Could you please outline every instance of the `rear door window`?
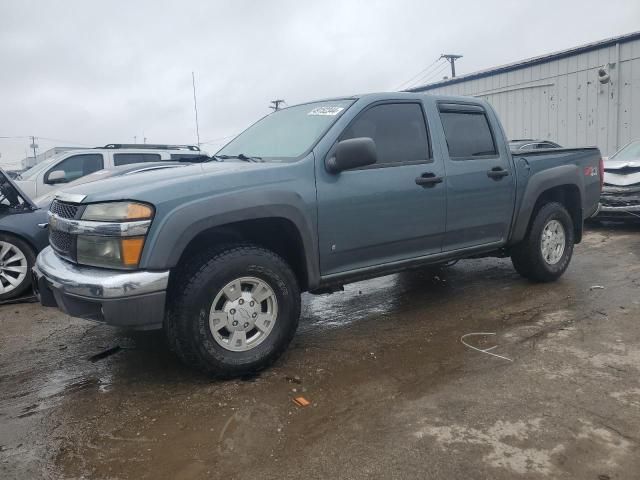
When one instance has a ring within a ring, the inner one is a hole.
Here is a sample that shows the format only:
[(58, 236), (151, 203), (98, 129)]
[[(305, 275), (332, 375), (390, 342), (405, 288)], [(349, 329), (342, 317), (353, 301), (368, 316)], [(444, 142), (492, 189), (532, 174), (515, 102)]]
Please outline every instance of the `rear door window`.
[(161, 161), (161, 154), (141, 153), (117, 153), (113, 155), (114, 161), (114, 166), (119, 166), (137, 163), (141, 163)]
[(50, 172), (59, 171), (63, 171), (65, 174), (65, 179), (67, 183), (95, 172), (104, 168), (103, 158), (102, 154), (80, 154), (68, 157), (51, 168), (47, 173), (45, 177), (45, 183), (48, 183)]
[(488, 120), (484, 111), (478, 106), (478, 110), (460, 111), (445, 109), (440, 111), (440, 115), (448, 147), (449, 155), (452, 159), (461, 160), (471, 159), (497, 155), (497, 151)]

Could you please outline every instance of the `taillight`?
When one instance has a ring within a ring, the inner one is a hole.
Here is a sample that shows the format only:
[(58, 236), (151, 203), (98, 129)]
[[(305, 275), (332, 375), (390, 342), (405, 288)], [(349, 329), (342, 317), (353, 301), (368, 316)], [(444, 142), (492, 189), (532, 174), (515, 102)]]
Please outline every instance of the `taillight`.
[(600, 157), (599, 164), (599, 173), (600, 191), (602, 192), (604, 180), (604, 161), (602, 157)]

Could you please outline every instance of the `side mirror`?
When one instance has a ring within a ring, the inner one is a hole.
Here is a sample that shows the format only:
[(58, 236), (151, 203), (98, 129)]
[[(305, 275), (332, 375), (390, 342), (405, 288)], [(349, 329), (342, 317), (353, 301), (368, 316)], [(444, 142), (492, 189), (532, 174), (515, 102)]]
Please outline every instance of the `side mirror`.
[(326, 161), (326, 168), (331, 173), (338, 173), (342, 171), (371, 165), (377, 163), (377, 150), (374, 140), (368, 137), (360, 137), (341, 141), (337, 145), (334, 155)]
[(53, 171), (48, 175), (47, 179), (47, 183), (52, 184), (67, 183), (66, 174), (63, 170), (55, 170), (57, 171)]

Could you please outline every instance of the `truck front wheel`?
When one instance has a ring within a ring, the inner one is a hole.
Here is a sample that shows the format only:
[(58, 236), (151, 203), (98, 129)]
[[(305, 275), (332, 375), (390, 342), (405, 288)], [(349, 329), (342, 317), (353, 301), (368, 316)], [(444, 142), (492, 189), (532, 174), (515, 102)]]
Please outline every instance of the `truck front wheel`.
[(513, 248), (511, 255), (512, 262), (517, 272), (528, 279), (539, 282), (548, 282), (553, 281), (560, 277), (567, 268), (572, 256), (574, 244), (574, 227), (571, 217), (563, 205), (556, 202), (544, 204), (537, 212), (526, 236), (518, 245)]
[(165, 328), (169, 343), (181, 359), (190, 366), (219, 377), (231, 377), (252, 374), (270, 365), (285, 351), (296, 330), (300, 313), (300, 292), (295, 275), (283, 259), (271, 251), (252, 245), (244, 245), (218, 248), (206, 252), (179, 272), (174, 283), (174, 291), (169, 300), (169, 311), (165, 324)]

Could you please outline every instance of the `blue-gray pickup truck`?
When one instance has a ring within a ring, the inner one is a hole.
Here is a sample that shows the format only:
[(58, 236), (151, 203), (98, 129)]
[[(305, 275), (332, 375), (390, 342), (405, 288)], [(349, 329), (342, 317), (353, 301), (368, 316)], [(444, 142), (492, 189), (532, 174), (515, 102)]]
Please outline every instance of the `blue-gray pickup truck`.
[(111, 325), (140, 329), (164, 328), (170, 347), (188, 364), (217, 376), (244, 375), (268, 366), (286, 349), (296, 330), (300, 313), (300, 293), (334, 292), (346, 283), (387, 274), (417, 266), (479, 256), (511, 257), (515, 270), (532, 281), (551, 282), (563, 274), (582, 235), (584, 219), (596, 213), (602, 182), (602, 161), (598, 148), (570, 148), (511, 153), (502, 126), (490, 105), (480, 99), (388, 92), (325, 100), (288, 107), (262, 118), (221, 149), (210, 162), (143, 174), (145, 179), (118, 178), (80, 186), (59, 193), (49, 212), (50, 247), (41, 252), (32, 273), (42, 305), (58, 307), (70, 315), (105, 322)]

